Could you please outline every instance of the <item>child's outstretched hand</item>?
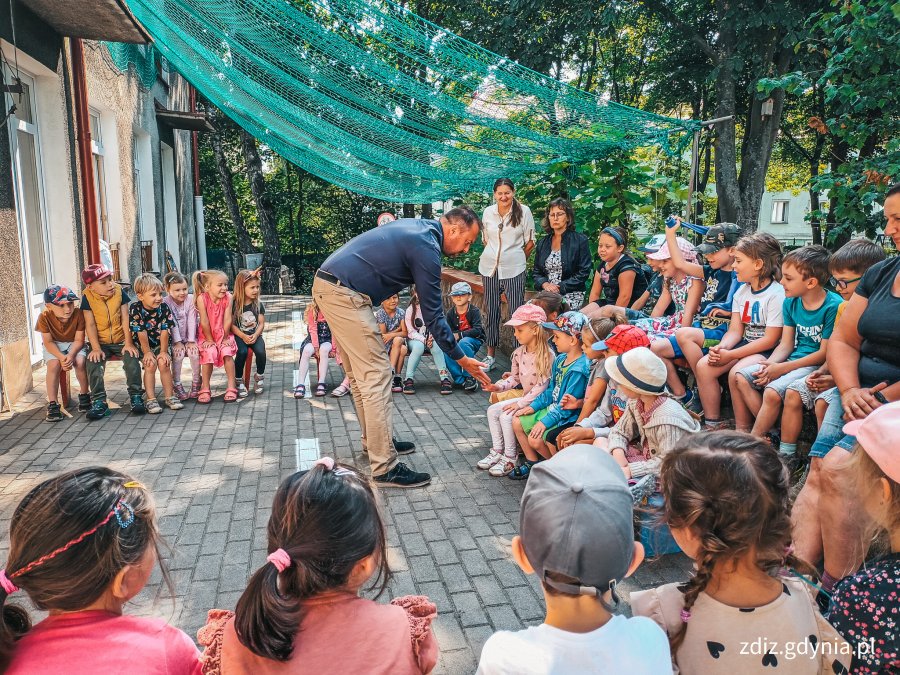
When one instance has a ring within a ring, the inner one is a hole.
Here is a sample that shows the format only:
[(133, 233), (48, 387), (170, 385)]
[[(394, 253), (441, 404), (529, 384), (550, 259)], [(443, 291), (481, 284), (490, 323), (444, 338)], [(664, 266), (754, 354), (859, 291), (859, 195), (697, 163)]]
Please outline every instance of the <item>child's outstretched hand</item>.
[(92, 362), (98, 363), (106, 359), (103, 350), (91, 349), (88, 355), (87, 359)]
[(526, 415), (531, 414), (535, 412), (532, 407), (528, 406), (528, 407), (521, 408), (513, 414), (516, 417), (520, 417)]
[(537, 422), (529, 434), (529, 437), (535, 440), (541, 439), (543, 435), (546, 430), (546, 426), (541, 422)]

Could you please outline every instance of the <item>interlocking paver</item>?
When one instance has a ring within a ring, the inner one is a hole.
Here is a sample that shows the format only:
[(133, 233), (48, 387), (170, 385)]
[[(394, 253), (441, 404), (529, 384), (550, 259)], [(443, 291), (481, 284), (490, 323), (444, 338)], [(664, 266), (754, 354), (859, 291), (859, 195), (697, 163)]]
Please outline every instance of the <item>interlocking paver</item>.
[[(195, 636), (211, 607), (233, 609), (250, 575), (266, 560), (268, 511), (280, 480), (297, 469), (298, 439), (318, 439), (319, 451), (368, 469), (358, 442), (359, 431), (350, 397), (296, 401), (291, 395), (296, 361), (293, 312), (303, 311), (304, 298), (267, 298), (268, 331), (265, 335), (269, 358), (265, 393), (230, 405), (223, 402), (224, 375), (216, 372), (213, 383), (214, 401), (206, 407), (189, 401), (183, 411), (139, 418), (128, 414), (123, 374), (117, 365), (109, 369), (108, 389), (118, 409), (106, 420), (90, 423), (80, 414), (57, 424), (44, 423), (43, 372), (36, 373), (37, 387), (16, 405), (16, 414), (0, 416), (0, 555), (6, 556), (8, 523), (14, 506), (30, 488), (48, 476), (73, 467), (104, 464), (133, 475), (150, 487), (156, 497), (161, 530), (174, 550), (168, 561), (176, 587), (174, 601), (157, 573), (137, 600), (135, 612), (162, 616)], [(437, 673), (473, 673), (483, 642), (497, 629), (516, 629), (541, 621), (544, 609), (540, 584), (534, 576), (525, 576), (511, 560), (510, 543), (518, 528), (518, 507), (524, 484), (504, 479), (494, 479), (473, 466), (489, 448), (485, 396), (457, 391), (450, 397), (440, 397), (432, 360), (425, 358), (418, 372), (416, 396), (394, 396), (396, 436), (417, 442), (417, 452), (407, 459), (413, 467), (433, 473), (433, 483), (427, 489), (383, 492), (391, 564), (395, 573), (384, 600), (406, 594), (427, 594), (437, 603), (439, 614), (433, 629), (443, 651)], [(668, 556), (644, 564), (623, 586), (624, 592), (686, 578), (691, 565), (684, 556)], [(329, 373), (329, 387), (336, 386), (342, 376), (333, 364)], [(493, 375), (497, 378), (506, 364), (501, 360)]]

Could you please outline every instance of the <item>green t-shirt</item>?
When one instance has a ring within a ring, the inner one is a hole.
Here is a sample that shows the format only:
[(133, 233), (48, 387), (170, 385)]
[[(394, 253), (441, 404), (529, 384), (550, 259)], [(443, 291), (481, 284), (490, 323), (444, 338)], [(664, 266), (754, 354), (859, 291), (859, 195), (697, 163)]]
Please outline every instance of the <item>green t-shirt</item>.
[(828, 291), (825, 300), (819, 308), (811, 311), (805, 308), (800, 297), (785, 298), (783, 306), (784, 326), (795, 327), (795, 347), (788, 360), (795, 360), (814, 353), (819, 350), (822, 340), (830, 338), (834, 328), (838, 308), (842, 302), (842, 298), (836, 293)]

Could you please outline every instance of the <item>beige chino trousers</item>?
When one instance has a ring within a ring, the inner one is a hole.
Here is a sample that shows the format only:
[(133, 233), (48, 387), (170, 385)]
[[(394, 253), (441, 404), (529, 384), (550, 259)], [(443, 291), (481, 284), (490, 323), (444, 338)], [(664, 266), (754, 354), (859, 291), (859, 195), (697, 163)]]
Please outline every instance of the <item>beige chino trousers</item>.
[(344, 368), (349, 380), (353, 399), (361, 429), (363, 450), (368, 454), (372, 475), (380, 476), (394, 468), (398, 460), (392, 438), (392, 423), (393, 405), (391, 389), (392, 370), (379, 327), (375, 320), (371, 298), (346, 287), (315, 277), (312, 288), (313, 298), (324, 316), (339, 346)]

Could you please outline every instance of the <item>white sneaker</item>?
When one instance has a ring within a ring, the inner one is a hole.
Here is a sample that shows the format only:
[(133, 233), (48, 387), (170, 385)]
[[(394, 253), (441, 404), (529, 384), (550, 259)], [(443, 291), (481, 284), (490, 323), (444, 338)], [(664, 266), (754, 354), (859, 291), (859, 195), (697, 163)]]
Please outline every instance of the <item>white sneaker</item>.
[(248, 396), (248, 391), (242, 379), (237, 380), (238, 398), (244, 398)]
[(487, 470), (494, 466), (495, 464), (504, 459), (504, 455), (492, 449), (489, 454), (477, 463), (477, 467), (482, 470)]
[(504, 457), (503, 459), (492, 466), (488, 472), (491, 477), (501, 477), (505, 476), (515, 469), (515, 462)]
[(481, 369), (485, 372), (491, 371), (495, 364), (495, 358), (491, 356), (487, 356), (481, 361), (486, 365)]

